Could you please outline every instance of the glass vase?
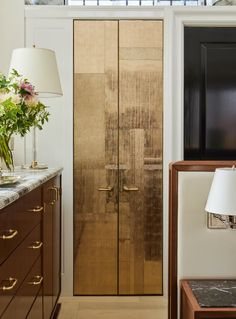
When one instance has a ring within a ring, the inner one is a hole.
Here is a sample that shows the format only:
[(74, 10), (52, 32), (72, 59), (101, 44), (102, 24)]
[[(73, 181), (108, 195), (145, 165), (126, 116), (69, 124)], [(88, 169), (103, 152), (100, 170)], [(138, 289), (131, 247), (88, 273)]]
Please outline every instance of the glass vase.
[[(7, 136), (8, 135), (0, 135), (0, 156), (1, 160), (7, 169), (11, 171), (14, 170), (13, 156), (10, 144), (11, 135)], [(4, 168), (3, 166), (2, 168)]]

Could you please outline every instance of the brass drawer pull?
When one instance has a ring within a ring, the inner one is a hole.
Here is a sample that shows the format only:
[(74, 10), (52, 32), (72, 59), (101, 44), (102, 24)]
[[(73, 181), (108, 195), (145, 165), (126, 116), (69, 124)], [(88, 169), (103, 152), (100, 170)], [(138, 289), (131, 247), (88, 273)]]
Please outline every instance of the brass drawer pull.
[(1, 239), (7, 240), (12, 239), (19, 233), (17, 232), (19, 231), (10, 229), (5, 231), (0, 231), (0, 239)]
[(44, 210), (43, 206), (37, 206), (34, 208), (27, 211), (32, 212), (38, 213), (43, 211)]
[(123, 190), (126, 191), (137, 191), (140, 189), (137, 187), (131, 187), (123, 186)]
[(36, 242), (32, 243), (33, 244), (28, 247), (28, 248), (36, 250), (36, 249), (40, 249), (42, 247), (43, 243), (40, 241), (35, 241)]
[(109, 186), (105, 187), (100, 187), (99, 186), (98, 191), (112, 191), (113, 189), (113, 187), (112, 186)]
[(12, 290), (16, 284), (17, 283), (17, 279), (9, 277), (7, 280), (3, 280), (3, 281), (7, 281), (9, 283), (6, 285), (0, 286), (0, 290), (4, 290), (2, 291), (8, 290)]
[(28, 282), (29, 285), (40, 285), (42, 283), (43, 279), (43, 277), (39, 275), (34, 276), (31, 280), (31, 281)]

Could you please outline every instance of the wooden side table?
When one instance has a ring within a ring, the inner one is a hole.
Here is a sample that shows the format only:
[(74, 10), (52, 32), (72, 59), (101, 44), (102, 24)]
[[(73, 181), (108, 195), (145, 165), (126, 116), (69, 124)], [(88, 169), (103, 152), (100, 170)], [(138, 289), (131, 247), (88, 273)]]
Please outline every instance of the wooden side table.
[[(190, 284), (194, 280), (181, 280), (181, 298), (180, 315), (180, 319), (207, 319), (212, 318), (225, 319), (232, 318), (236, 319), (236, 307), (227, 307), (223, 306), (215, 307), (202, 307), (199, 303), (191, 288)], [(221, 297), (220, 299), (218, 295), (218, 304), (220, 303)], [(201, 280), (202, 283), (206, 282), (206, 280)], [(226, 294), (231, 292), (225, 291)], [(216, 289), (220, 292), (221, 289)], [(201, 282), (198, 279), (197, 282)], [(213, 285), (214, 283), (213, 279), (212, 281)], [(213, 287), (209, 289), (214, 289)], [(223, 302), (223, 297), (222, 300)]]

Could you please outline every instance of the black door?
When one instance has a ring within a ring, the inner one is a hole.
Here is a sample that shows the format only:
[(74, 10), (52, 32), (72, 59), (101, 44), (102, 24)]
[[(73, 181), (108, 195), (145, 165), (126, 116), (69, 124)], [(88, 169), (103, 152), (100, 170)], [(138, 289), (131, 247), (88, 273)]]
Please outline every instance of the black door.
[(184, 34), (184, 141), (184, 160), (196, 159), (203, 160), (211, 160), (236, 159), (236, 28), (220, 27), (209, 28), (207, 27), (185, 27)]

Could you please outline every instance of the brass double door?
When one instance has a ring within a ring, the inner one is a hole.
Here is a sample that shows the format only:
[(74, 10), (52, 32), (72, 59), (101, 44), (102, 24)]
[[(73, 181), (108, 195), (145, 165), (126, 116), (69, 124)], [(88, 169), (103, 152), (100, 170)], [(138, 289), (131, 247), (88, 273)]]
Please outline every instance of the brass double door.
[(162, 21), (137, 20), (107, 21), (82, 20), (74, 22), (74, 295), (131, 295), (162, 294), (162, 245), (163, 241), (162, 212), (162, 147), (163, 71), (163, 31)]

